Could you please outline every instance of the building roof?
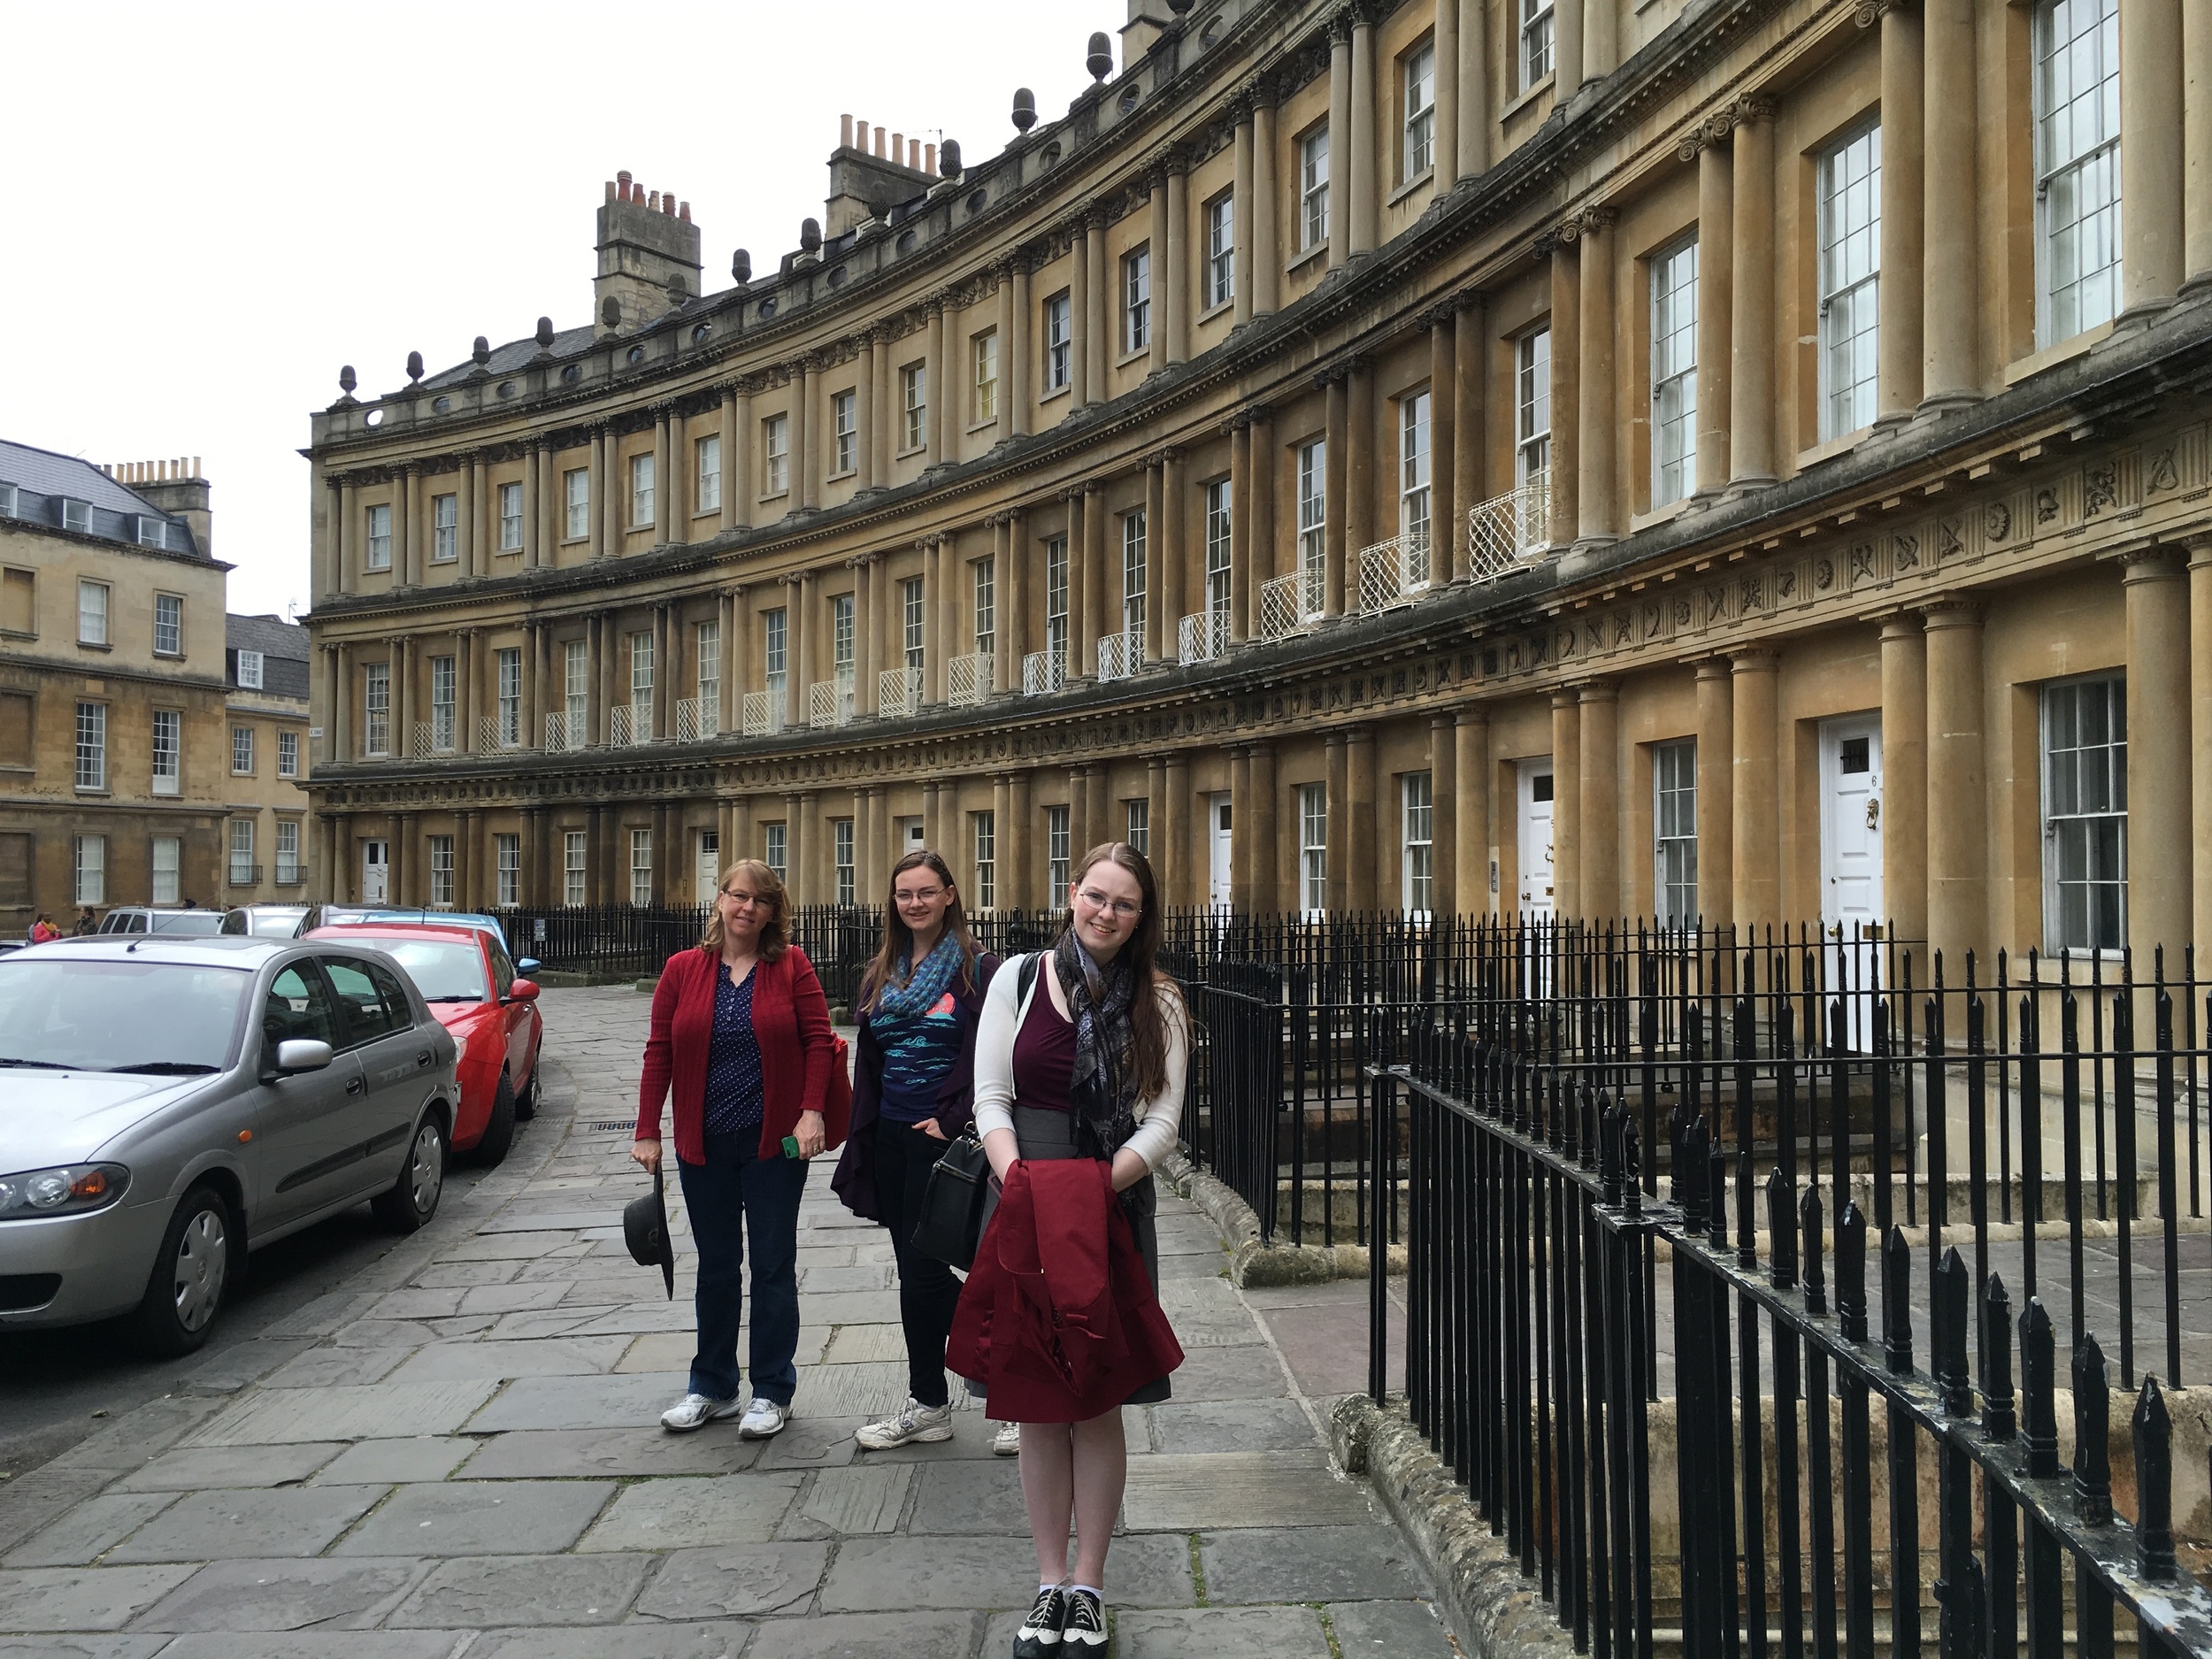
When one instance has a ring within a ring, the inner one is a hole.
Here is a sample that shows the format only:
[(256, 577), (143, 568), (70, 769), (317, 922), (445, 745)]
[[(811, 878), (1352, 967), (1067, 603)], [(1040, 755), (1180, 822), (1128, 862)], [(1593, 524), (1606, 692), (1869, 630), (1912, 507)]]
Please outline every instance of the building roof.
[[(157, 545), (175, 552), (199, 552), (188, 526), (182, 518), (165, 513), (91, 462), (0, 439), (0, 486), (15, 486), (13, 514), (0, 514), (48, 528), (74, 528), (101, 538), (134, 545)], [(63, 500), (89, 503), (89, 526), (65, 525)], [(142, 534), (141, 520), (162, 526), (157, 541)], [(0, 490), (0, 508), (5, 508), (5, 490)]]
[[(534, 334), (501, 345), (492, 349), (485, 372), (488, 375), (510, 373), (522, 368), (536, 359), (539, 348)], [(555, 357), (565, 357), (588, 348), (597, 336), (595, 326), (587, 325), (556, 332), (550, 349)], [(475, 373), (477, 366), (472, 360), (465, 359), (460, 365), (425, 378), (425, 388), (442, 388), (463, 383)]]
[[(273, 615), (246, 615), (226, 613), (226, 680), (234, 689), (243, 689), (265, 696), (305, 701), (309, 698), (311, 651), (308, 628), (286, 622)], [(261, 653), (263, 660), (262, 684), (257, 687), (239, 687), (236, 659), (241, 650)]]

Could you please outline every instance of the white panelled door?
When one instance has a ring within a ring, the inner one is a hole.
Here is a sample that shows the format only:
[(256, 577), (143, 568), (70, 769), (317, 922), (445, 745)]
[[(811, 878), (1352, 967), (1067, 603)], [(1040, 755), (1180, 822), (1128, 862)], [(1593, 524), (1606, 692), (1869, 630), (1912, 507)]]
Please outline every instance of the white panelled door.
[[(1822, 920), (1826, 937), (1825, 980), (1831, 995), (1872, 990), (1880, 983), (1881, 954), (1878, 943), (1884, 915), (1881, 816), (1882, 789), (1881, 726), (1878, 713), (1829, 720), (1820, 726)], [(1845, 995), (1846, 1042), (1853, 1050), (1864, 1051), (1872, 1044), (1870, 998)]]
[(1225, 792), (1209, 796), (1210, 902), (1217, 909), (1227, 909), (1231, 902), (1233, 826), (1232, 796)]
[(709, 828), (696, 832), (695, 877), (695, 895), (696, 903), (706, 904), (713, 902), (720, 876), (718, 829)]
[(361, 903), (380, 905), (388, 902), (389, 876), (389, 842), (380, 840), (368, 840), (364, 842), (361, 895)]
[(1551, 917), (1556, 902), (1554, 856), (1554, 764), (1549, 756), (1519, 762), (1518, 773), (1519, 827), (1518, 835), (1519, 881), (1517, 908), (1521, 913)]

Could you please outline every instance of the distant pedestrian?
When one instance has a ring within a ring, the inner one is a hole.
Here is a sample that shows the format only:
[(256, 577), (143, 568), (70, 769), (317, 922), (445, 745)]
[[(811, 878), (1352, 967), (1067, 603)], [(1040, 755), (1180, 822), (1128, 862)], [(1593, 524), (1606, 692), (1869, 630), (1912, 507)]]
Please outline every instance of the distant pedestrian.
[(39, 912), (28, 934), (28, 943), (35, 945), (55, 941), (63, 937), (61, 932), (51, 921), (49, 913)]
[(795, 1358), (801, 1327), (795, 1271), (797, 1217), (810, 1159), (826, 1149), (826, 1103), (836, 1046), (823, 989), (805, 954), (788, 942), (789, 906), (782, 882), (766, 864), (747, 858), (724, 872), (701, 944), (668, 959), (654, 994), (632, 1157), (649, 1171), (660, 1168), (662, 1101), (672, 1096), (680, 1179), (698, 1260), (695, 1306), (698, 1342), (685, 1397), (661, 1415), (663, 1428), (681, 1433), (739, 1412), (737, 1340), (743, 1316), (743, 1270), (748, 1240), (752, 1250), (751, 1396), (738, 1426), (745, 1438), (772, 1437), (787, 1422), (797, 1383)]
[[(858, 1033), (852, 1131), (832, 1185), (854, 1213), (879, 1221), (891, 1233), (910, 1376), (910, 1397), (897, 1413), (856, 1430), (856, 1441), (869, 1451), (948, 1440), (954, 1432), (943, 1355), (961, 1286), (946, 1263), (910, 1247), (929, 1173), (949, 1142), (972, 1125), (975, 1041), (985, 995), (1000, 959), (980, 952), (972, 935), (950, 870), (938, 852), (919, 849), (901, 858), (891, 874), (881, 948), (863, 978), (856, 1003)], [(1018, 1445), (1008, 1425), (1009, 1453)]]
[[(991, 1414), (1020, 1423), (1021, 1479), (1040, 1576), (1036, 1599), (1012, 1645), (1015, 1659), (1105, 1653), (1104, 1566), (1126, 1479), (1122, 1405), (1164, 1401), (1182, 1353), (1157, 1302), (1156, 1199), (1152, 1171), (1177, 1144), (1188, 1043), (1187, 1014), (1179, 989), (1155, 967), (1161, 932), (1156, 882), (1146, 857), (1123, 843), (1105, 843), (1086, 855), (1069, 889), (1070, 913), (1051, 951), (1009, 961), (994, 979), (977, 1034), (974, 1116), (1000, 1189), (956, 1313), (947, 1363), (987, 1382)], [(1066, 1573), (1070, 1530), (1077, 1540), (1074, 1573)]]
[(73, 930), (75, 936), (82, 937), (93, 935), (98, 929), (94, 910), (89, 906), (83, 906), (81, 910)]

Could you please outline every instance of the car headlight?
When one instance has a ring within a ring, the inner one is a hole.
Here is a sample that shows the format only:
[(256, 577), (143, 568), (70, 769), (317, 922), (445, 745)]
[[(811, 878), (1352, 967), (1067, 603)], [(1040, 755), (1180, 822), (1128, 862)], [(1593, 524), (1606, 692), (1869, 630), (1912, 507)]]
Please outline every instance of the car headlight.
[(60, 1167), (0, 1176), (0, 1222), (101, 1210), (117, 1202), (128, 1186), (129, 1175), (126, 1167), (113, 1163)]
[(465, 1061), (468, 1048), (468, 1039), (466, 1033), (455, 1033), (456, 1052), (453, 1062), (457, 1067)]

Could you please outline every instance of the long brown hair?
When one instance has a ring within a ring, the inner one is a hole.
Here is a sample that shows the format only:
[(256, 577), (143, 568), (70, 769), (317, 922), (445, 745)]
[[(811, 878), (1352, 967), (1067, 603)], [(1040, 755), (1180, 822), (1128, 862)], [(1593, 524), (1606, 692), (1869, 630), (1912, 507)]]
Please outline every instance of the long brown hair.
[(912, 932), (898, 910), (895, 897), (899, 876), (915, 868), (927, 867), (941, 879), (952, 896), (943, 917), (943, 932), (957, 941), (963, 958), (958, 975), (963, 985), (972, 984), (979, 948), (972, 934), (955, 879), (945, 860), (935, 850), (921, 849), (905, 855), (894, 867), (885, 894), (883, 933), (880, 948), (864, 974), (858, 1004), (860, 1011), (872, 1011), (879, 992), (895, 983), (903, 984), (914, 941)]
[[(1085, 855), (1074, 872), (1071, 886), (1079, 885), (1089, 870), (1102, 862), (1110, 862), (1133, 877), (1141, 887), (1142, 908), (1137, 926), (1120, 954), (1127, 958), (1135, 979), (1129, 1008), (1139, 1094), (1148, 1099), (1159, 1094), (1166, 1087), (1166, 1057), (1171, 1020), (1187, 1021), (1187, 1005), (1179, 984), (1156, 967), (1163, 926), (1156, 880), (1148, 857), (1124, 841), (1101, 843)], [(1061, 937), (1071, 933), (1074, 918), (1071, 904), (1062, 920)]]
[(788, 901), (784, 884), (770, 865), (757, 859), (740, 859), (724, 871), (718, 884), (718, 896), (710, 909), (700, 948), (718, 958), (724, 943), (724, 925), (718, 901), (733, 877), (743, 876), (757, 898), (771, 901), (772, 913), (763, 921), (757, 938), (757, 955), (761, 961), (775, 961), (788, 945)]

